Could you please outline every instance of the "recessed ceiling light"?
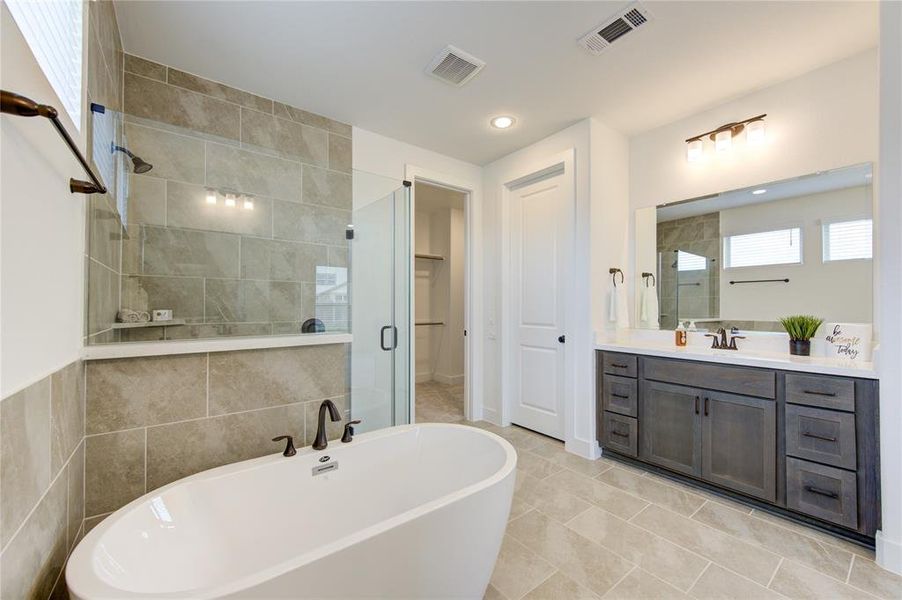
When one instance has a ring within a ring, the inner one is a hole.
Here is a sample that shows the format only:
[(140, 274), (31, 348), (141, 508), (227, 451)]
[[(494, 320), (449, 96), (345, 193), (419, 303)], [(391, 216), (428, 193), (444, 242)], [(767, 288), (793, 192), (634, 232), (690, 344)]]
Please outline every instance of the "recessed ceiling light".
[(515, 124), (516, 120), (513, 116), (498, 116), (493, 118), (492, 118), (490, 122), (493, 127), (499, 129), (506, 129), (511, 127)]
[(767, 192), (767, 189), (762, 189), (757, 189), (753, 191), (752, 192), (753, 195), (759, 195), (763, 194)]

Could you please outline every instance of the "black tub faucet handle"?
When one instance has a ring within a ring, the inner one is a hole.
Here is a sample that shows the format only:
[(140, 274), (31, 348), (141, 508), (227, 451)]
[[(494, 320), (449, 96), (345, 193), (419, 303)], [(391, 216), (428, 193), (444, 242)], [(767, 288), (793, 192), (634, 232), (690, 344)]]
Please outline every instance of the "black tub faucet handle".
[(353, 440), (354, 430), (354, 425), (361, 423), (361, 420), (353, 420), (345, 425), (343, 434), (341, 440), (342, 443), (348, 443)]
[(296, 455), (297, 452), (293, 442), (293, 437), (289, 435), (282, 435), (272, 439), (273, 442), (279, 442), (277, 441), (287, 440), (286, 448), (283, 452), (283, 456), (288, 457)]

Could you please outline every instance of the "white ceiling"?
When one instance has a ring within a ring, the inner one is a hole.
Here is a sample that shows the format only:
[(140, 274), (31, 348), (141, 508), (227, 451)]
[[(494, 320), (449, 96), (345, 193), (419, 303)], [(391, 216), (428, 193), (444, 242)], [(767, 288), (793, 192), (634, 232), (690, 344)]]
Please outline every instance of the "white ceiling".
[[(578, 38), (628, 4), (624, 2), (339, 2), (119, 0), (116, 9), (126, 51), (477, 164), (484, 164), (592, 115), (629, 135), (646, 130), (877, 46), (877, 2), (730, 2), (643, 2), (655, 14), (655, 21), (619, 40), (601, 56), (593, 56), (575, 44)], [(488, 63), (482, 72), (462, 88), (454, 88), (423, 73), (433, 56), (450, 42)], [(509, 113), (519, 118), (515, 129), (502, 132), (488, 128), (489, 116)]]

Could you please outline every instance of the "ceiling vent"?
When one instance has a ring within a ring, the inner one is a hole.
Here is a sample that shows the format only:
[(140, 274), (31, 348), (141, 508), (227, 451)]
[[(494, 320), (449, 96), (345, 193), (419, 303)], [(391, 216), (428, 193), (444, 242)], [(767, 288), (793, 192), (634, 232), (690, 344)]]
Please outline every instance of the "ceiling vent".
[(469, 81), (485, 66), (485, 62), (453, 46), (449, 45), (436, 56), (427, 68), (427, 73), (449, 84), (460, 87)]
[(618, 39), (643, 26), (653, 20), (653, 15), (643, 6), (637, 2), (628, 6), (627, 8), (604, 23), (598, 26), (579, 40), (579, 44), (595, 55), (599, 55)]

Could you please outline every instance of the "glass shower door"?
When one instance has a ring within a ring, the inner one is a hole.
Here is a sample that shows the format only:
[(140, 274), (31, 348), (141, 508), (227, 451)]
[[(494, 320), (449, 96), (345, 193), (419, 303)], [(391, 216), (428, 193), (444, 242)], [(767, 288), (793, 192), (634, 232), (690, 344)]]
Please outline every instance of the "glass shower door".
[(352, 266), (351, 301), (351, 412), (352, 419), (362, 419), (358, 431), (362, 432), (408, 423), (410, 404), (410, 223), (409, 219), (410, 189), (400, 181), (355, 170), (353, 180), (353, 223), (350, 244), (350, 257)]

